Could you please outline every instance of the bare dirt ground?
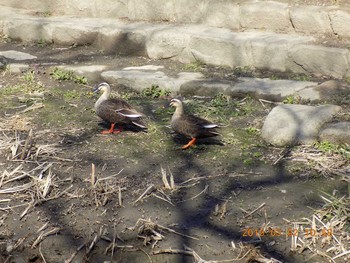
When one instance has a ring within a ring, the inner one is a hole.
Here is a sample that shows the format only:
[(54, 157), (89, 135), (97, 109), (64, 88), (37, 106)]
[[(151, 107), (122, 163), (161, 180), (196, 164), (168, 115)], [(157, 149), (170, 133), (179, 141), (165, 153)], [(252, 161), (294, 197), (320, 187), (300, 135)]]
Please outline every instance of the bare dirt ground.
[[(169, 96), (154, 98), (133, 92), (124, 87), (112, 86), (114, 91), (134, 105), (147, 116), (148, 133), (127, 129), (118, 135), (99, 135), (103, 125), (93, 111), (93, 104), (97, 98), (91, 92), (93, 83), (83, 84), (78, 79), (57, 81), (52, 74), (52, 63), (59, 65), (65, 63), (107, 63), (115, 68), (148, 64), (162, 64), (168, 72), (176, 72), (193, 67), (167, 61), (151, 61), (143, 58), (106, 56), (88, 47), (62, 49), (52, 46), (24, 46), (13, 43), (0, 43), (0, 50), (16, 49), (38, 56), (28, 72), (15, 75), (7, 69), (1, 72), (0, 85), (0, 152), (0, 262), (247, 262), (302, 262), (307, 259), (311, 262), (329, 262), (331, 258), (349, 249), (349, 222), (348, 191), (348, 183), (341, 179), (344, 174), (349, 173), (349, 148), (331, 145), (300, 146), (289, 149), (277, 149), (265, 144), (260, 137), (260, 129), (264, 119), (273, 105), (261, 103), (251, 98), (230, 98), (219, 96), (210, 99), (184, 98), (187, 109), (222, 125), (220, 140), (203, 141), (187, 152), (180, 149), (187, 140), (171, 133), (168, 125), (173, 110), (168, 107)], [(212, 69), (202, 65), (198, 70), (222, 77), (232, 78), (234, 71), (227, 69)], [(349, 97), (333, 99), (346, 109), (338, 118), (349, 120)], [(346, 254), (333, 260), (335, 262), (349, 262)], [(308, 228), (316, 229), (316, 233), (310, 234)]]

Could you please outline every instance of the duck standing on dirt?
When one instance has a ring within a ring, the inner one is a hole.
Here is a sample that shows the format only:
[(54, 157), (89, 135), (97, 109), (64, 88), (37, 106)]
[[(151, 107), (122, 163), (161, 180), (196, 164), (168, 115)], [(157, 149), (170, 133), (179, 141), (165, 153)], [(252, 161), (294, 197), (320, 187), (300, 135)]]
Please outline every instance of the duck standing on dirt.
[(171, 127), (175, 132), (191, 138), (191, 139), (187, 144), (182, 147), (184, 150), (195, 144), (198, 138), (202, 138), (218, 136), (220, 134), (216, 130), (219, 126), (204, 119), (193, 115), (188, 115), (184, 114), (183, 103), (178, 99), (172, 99), (169, 105), (175, 107), (176, 109), (171, 119)]
[[(111, 126), (109, 130), (105, 130), (100, 133), (105, 134), (119, 133), (123, 130), (121, 125), (132, 124), (142, 129), (148, 129), (144, 123), (141, 119), (143, 115), (137, 111), (125, 101), (119, 98), (109, 98), (111, 91), (110, 85), (106, 82), (102, 82), (94, 87), (93, 93), (97, 93), (102, 92), (102, 94), (95, 104), (95, 110), (97, 115), (104, 120), (110, 122)], [(115, 124), (119, 124), (118, 130), (114, 130)]]

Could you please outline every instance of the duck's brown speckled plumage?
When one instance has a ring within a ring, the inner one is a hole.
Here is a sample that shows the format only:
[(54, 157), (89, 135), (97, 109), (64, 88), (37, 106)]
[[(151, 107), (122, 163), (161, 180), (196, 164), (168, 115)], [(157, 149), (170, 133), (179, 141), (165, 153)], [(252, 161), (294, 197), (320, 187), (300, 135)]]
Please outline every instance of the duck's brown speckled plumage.
[(109, 132), (103, 132), (106, 133), (112, 133), (113, 131), (112, 127), (114, 128), (114, 124), (122, 125), (129, 124), (133, 124), (141, 128), (146, 129), (146, 126), (142, 120), (141, 121), (142, 114), (137, 111), (129, 104), (125, 101), (119, 98), (109, 98), (110, 94), (110, 87), (107, 83), (103, 82), (95, 87), (94, 92), (102, 91), (103, 93), (100, 98), (96, 101), (95, 106), (95, 110), (97, 115), (102, 119), (111, 123), (112, 126)]
[(170, 105), (175, 107), (176, 109), (172, 117), (171, 122), (171, 127), (175, 132), (191, 138), (192, 139), (187, 145), (183, 146), (183, 149), (186, 149), (195, 143), (197, 138), (202, 138), (218, 136), (219, 134), (217, 131), (218, 125), (215, 124), (205, 119), (192, 115), (187, 115), (184, 113), (183, 106), (181, 101), (177, 99), (171, 99)]

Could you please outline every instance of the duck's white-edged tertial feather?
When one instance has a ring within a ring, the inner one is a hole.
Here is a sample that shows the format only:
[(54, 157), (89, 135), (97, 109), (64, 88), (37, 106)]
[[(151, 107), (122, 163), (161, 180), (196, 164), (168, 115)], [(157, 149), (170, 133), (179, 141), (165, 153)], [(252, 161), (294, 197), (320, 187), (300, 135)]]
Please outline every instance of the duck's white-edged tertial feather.
[(132, 111), (125, 109), (119, 109), (115, 111), (117, 112), (123, 116), (130, 118), (138, 118), (142, 117), (142, 115), (138, 113), (136, 113), (133, 111)]

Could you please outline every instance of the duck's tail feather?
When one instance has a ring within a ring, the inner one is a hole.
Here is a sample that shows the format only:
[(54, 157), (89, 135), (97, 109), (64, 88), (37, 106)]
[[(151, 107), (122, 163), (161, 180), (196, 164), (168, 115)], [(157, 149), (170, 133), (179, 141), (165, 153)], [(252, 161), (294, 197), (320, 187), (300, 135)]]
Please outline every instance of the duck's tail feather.
[(143, 129), (147, 129), (146, 125), (140, 120), (132, 120), (131, 122), (135, 125)]

